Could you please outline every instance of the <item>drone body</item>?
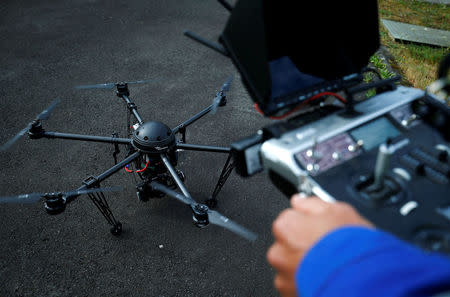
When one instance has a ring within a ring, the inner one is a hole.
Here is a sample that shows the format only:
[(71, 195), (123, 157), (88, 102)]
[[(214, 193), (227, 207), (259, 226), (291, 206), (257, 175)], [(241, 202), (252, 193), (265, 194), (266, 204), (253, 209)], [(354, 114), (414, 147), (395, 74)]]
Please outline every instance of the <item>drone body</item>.
[[(6, 150), (19, 138), (27, 132), (31, 139), (54, 138), (109, 143), (114, 145), (115, 149), (113, 155), (115, 162), (114, 166), (97, 176), (89, 176), (75, 192), (44, 194), (36, 197), (45, 199), (45, 209), (50, 214), (58, 214), (66, 210), (66, 205), (73, 201), (81, 194), (87, 194), (111, 226), (111, 234), (120, 235), (122, 231), (122, 225), (114, 216), (103, 192), (109, 189), (100, 188), (100, 183), (122, 169), (130, 173), (136, 174), (140, 179), (136, 186), (138, 200), (147, 201), (151, 198), (161, 198), (166, 195), (177, 199), (190, 206), (193, 216), (193, 220), (196, 226), (203, 227), (210, 223), (221, 226), (251, 241), (256, 240), (256, 235), (215, 211), (209, 209), (206, 204), (198, 203), (194, 200), (183, 183), (185, 179), (184, 173), (176, 168), (178, 161), (178, 150), (189, 150), (229, 154), (212, 196), (205, 202), (210, 206), (215, 206), (217, 202), (216, 197), (225, 183), (234, 166), (232, 161), (230, 148), (211, 146), (186, 144), (186, 127), (210, 112), (215, 113), (218, 107), (226, 105), (226, 92), (229, 88), (232, 78), (230, 78), (216, 95), (212, 104), (191, 118), (172, 129), (163, 123), (156, 121), (144, 121), (137, 111), (137, 107), (129, 98), (128, 84), (145, 83), (146, 81), (112, 83), (77, 87), (79, 89), (104, 88), (117, 88), (117, 94), (127, 105), (128, 111), (127, 130), (128, 138), (120, 138), (114, 133), (112, 137), (72, 134), (46, 131), (42, 126), (41, 119), (48, 119), (50, 113), (59, 101), (55, 101), (24, 129), (19, 132), (16, 136), (0, 148), (0, 150)], [(117, 163), (117, 155), (120, 151), (119, 145), (126, 145), (129, 155), (123, 160)], [(0, 202), (20, 202), (24, 195), (4, 199), (0, 198)], [(131, 114), (136, 119), (137, 123), (131, 124)], [(173, 190), (177, 188), (181, 189), (182, 194)], [(181, 134), (181, 139), (176, 138), (176, 134)]]

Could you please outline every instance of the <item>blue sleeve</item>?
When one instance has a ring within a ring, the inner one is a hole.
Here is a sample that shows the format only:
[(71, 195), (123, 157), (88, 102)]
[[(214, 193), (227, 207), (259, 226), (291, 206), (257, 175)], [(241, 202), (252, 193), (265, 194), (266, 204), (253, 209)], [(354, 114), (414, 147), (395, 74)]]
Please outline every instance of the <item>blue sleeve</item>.
[(330, 233), (323, 238), (308, 251), (296, 273), (296, 283), (298, 295), (302, 297), (330, 297), (334, 296), (357, 297), (392, 297), (413, 297), (432, 296), (441, 292), (450, 291), (450, 259), (436, 253), (428, 253), (412, 246), (384, 232), (361, 227), (343, 227)]

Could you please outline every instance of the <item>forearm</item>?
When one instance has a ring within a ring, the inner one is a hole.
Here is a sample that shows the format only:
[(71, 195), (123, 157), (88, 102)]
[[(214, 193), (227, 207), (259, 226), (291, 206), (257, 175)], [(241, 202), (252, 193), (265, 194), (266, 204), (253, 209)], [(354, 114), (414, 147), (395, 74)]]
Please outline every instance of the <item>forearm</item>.
[(324, 236), (307, 253), (296, 272), (296, 284), (298, 295), (303, 297), (336, 296), (366, 296), (432, 296), (441, 292), (450, 291), (450, 260), (438, 254), (427, 253), (383, 232), (362, 227), (342, 227)]

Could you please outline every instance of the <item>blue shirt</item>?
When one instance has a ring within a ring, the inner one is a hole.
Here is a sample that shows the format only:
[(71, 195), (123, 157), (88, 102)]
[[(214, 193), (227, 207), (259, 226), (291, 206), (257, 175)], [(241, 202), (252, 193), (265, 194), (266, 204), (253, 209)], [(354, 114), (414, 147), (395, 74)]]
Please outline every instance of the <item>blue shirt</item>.
[(334, 296), (351, 297), (414, 297), (431, 296), (450, 291), (450, 259), (442, 255), (423, 251), (384, 232), (361, 227), (342, 227), (328, 234), (317, 243), (308, 251), (296, 273), (297, 294), (302, 297), (330, 297)]

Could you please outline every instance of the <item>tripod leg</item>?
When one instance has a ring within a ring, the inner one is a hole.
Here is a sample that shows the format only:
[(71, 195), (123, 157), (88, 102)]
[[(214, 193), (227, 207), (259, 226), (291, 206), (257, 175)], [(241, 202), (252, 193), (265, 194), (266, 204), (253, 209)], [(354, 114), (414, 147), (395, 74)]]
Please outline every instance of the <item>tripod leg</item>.
[(229, 56), (229, 54), (225, 48), (219, 44), (217, 43), (215, 43), (205, 39), (202, 37), (190, 31), (186, 30), (184, 31), (184, 35), (188, 37), (205, 46), (210, 48), (227, 57)]
[(208, 205), (208, 206), (213, 208), (213, 207), (217, 206), (218, 201), (217, 200), (217, 196), (226, 182), (228, 178), (235, 166), (234, 162), (232, 161), (232, 157), (231, 152), (228, 157), (222, 170), (221, 174), (213, 192), (210, 198), (204, 202)]
[(230, 4), (225, 0), (218, 0), (219, 3), (226, 9), (230, 12), (232, 12), (233, 6)]

